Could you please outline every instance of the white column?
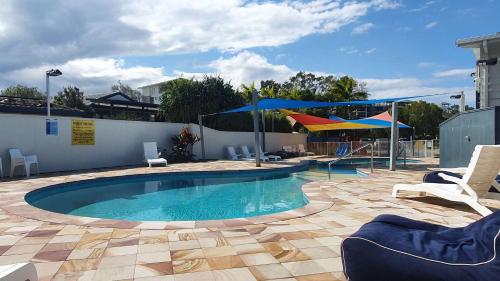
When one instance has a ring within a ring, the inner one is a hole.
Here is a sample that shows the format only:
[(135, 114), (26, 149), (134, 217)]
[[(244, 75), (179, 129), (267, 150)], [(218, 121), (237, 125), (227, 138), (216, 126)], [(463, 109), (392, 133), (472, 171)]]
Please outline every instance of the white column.
[(254, 107), (253, 112), (254, 134), (255, 132), (255, 147), (256, 167), (260, 167), (260, 145), (259, 128), (258, 117), (259, 119), (258, 113), (257, 96), (257, 92), (258, 91), (254, 90), (252, 96), (252, 103)]
[(398, 147), (398, 123), (397, 125), (398, 113), (397, 102), (393, 102), (392, 105), (392, 114), (391, 133), (390, 154), (390, 170), (395, 172), (396, 168), (397, 159)]

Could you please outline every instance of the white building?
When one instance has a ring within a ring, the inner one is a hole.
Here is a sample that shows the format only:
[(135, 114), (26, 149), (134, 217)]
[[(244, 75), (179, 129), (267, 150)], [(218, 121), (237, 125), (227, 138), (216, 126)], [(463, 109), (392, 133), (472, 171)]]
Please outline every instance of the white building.
[(476, 61), (475, 84), (476, 82), (476, 102), (479, 106), (481, 108), (496, 106), (500, 106), (500, 63), (498, 63), (500, 55), (500, 32), (494, 35), (484, 36), (459, 40), (456, 43), (458, 47), (465, 48), (472, 48)]
[(141, 91), (141, 101), (144, 102), (158, 104), (160, 103), (161, 90), (161, 86), (166, 82), (159, 82), (161, 83), (157, 83), (138, 87), (138, 90)]

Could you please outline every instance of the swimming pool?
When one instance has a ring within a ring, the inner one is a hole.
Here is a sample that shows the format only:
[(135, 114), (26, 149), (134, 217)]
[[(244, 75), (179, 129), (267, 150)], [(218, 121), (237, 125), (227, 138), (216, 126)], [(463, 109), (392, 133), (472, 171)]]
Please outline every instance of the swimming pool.
[[(91, 180), (45, 187), (28, 193), (24, 199), (31, 205), (51, 212), (79, 216), (109, 219), (137, 221), (172, 221), (213, 220), (250, 217), (276, 213), (303, 207), (309, 201), (300, 188), (307, 182), (327, 179), (326, 171), (314, 167), (302, 166), (298, 167), (263, 171), (211, 172), (170, 173), (121, 177)], [(344, 176), (357, 176), (356, 169), (339, 169), (334, 172)]]
[[(348, 158), (342, 159), (335, 163), (335, 166), (341, 166), (339, 167), (345, 166), (354, 167), (359, 166), (370, 165), (371, 158), (369, 157), (354, 157), (352, 158)], [(389, 166), (390, 159), (387, 157), (374, 157), (374, 165)], [(409, 164), (420, 163), (420, 161), (416, 159), (406, 159), (406, 163)], [(404, 164), (404, 160), (400, 159), (398, 159), (396, 164), (400, 165)]]

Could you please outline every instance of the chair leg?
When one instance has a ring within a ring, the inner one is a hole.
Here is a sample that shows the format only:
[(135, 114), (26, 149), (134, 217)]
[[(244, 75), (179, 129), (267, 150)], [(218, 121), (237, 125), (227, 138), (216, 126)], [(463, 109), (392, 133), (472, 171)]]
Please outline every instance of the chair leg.
[(14, 173), (15, 169), (16, 166), (11, 165), (10, 174), (10, 178), (13, 178)]
[(30, 165), (29, 165), (25, 163), (24, 167), (25, 166), (26, 177), (30, 177)]

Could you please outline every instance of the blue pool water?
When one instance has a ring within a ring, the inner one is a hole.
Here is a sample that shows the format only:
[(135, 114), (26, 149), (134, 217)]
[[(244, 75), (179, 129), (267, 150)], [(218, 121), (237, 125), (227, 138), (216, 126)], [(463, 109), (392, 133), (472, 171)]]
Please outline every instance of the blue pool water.
[[(80, 216), (135, 221), (165, 221), (225, 219), (258, 216), (299, 208), (307, 204), (308, 200), (301, 190), (301, 186), (310, 181), (328, 179), (324, 169), (315, 167), (305, 171), (291, 172), (267, 172), (193, 173), (146, 175), (130, 177), (120, 177), (65, 184), (39, 189), (27, 194), (26, 201), (37, 208), (59, 213)], [(356, 170), (351, 168), (340, 168), (335, 170), (336, 175), (357, 176)]]

